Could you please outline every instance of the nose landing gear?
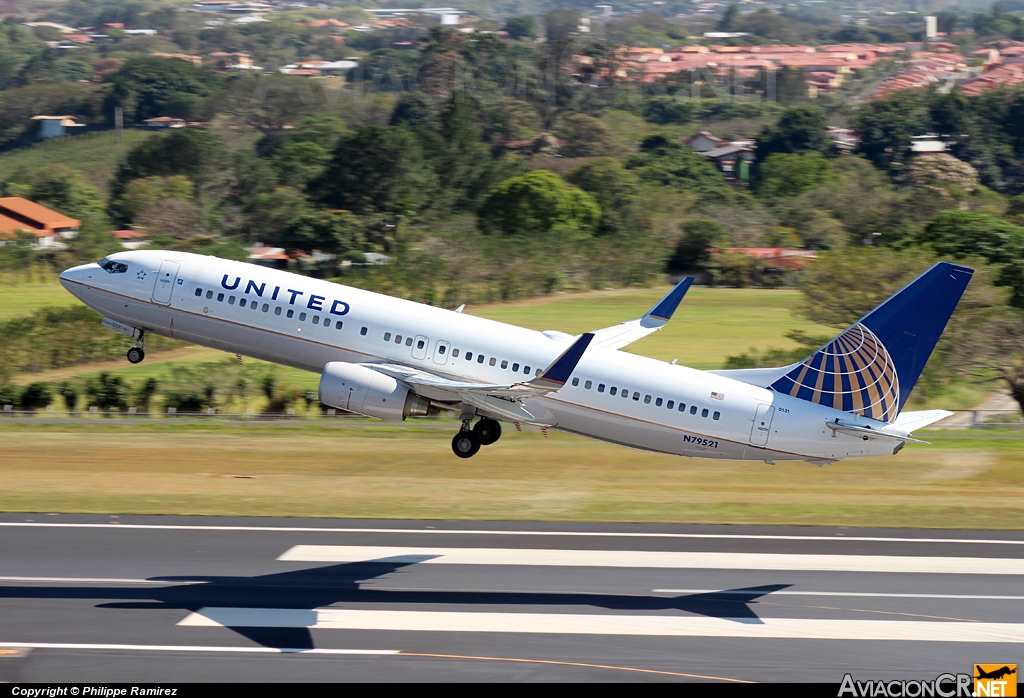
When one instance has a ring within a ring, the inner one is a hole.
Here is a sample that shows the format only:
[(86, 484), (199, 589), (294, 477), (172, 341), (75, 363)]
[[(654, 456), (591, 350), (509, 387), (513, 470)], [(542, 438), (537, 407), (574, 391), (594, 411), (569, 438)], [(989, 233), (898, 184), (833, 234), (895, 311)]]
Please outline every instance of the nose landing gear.
[(500, 438), (501, 432), (500, 424), (496, 420), (481, 418), (475, 426), (471, 427), (471, 419), (463, 419), (461, 431), (452, 439), (452, 448), (454, 453), (461, 458), (469, 458), (476, 454), (482, 446), (493, 444)]
[(132, 364), (137, 364), (143, 361), (145, 357), (143, 338), (143, 334), (140, 334), (135, 346), (130, 349), (127, 353), (127, 359)]

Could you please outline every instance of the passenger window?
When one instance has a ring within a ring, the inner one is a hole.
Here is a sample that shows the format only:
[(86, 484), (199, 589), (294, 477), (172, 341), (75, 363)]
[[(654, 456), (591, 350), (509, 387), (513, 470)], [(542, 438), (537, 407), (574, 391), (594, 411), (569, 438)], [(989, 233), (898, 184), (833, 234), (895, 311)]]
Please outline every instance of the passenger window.
[(493, 366), (492, 367), (496, 365), (496, 359), (495, 357), (491, 357), (488, 362), (489, 366)]
[(275, 315), (280, 316), (282, 312), (282, 308), (280, 306), (276, 306), (274, 311)]
[(674, 402), (673, 400), (669, 400), (666, 405), (667, 409), (672, 410), (674, 407)]
[(335, 324), (335, 328), (340, 331), (343, 327), (343, 321), (337, 320)]
[(691, 415), (695, 415), (697, 413), (697, 409), (698, 409), (696, 405), (694, 405), (690, 407), (690, 413)]
[(477, 362), (478, 364), (482, 364), (485, 360), (485, 356), (481, 354), (479, 354), (477, 358)]
[(713, 420), (719, 420), (721, 415), (719, 411), (715, 411), (712, 416)]
[(319, 324), (319, 316), (315, 315), (314, 315), (312, 319), (312, 324), (317, 325)]
[(438, 349), (438, 353), (442, 355), (446, 353), (446, 349), (445, 345), (440, 345), (436, 348)]
[(383, 336), (384, 341), (390, 341), (391, 337), (391, 333), (390, 332), (386, 332)]
[(605, 389), (605, 384), (599, 384), (598, 388), (597, 389), (599, 393), (603, 393)]
[(200, 288), (196, 288), (195, 295), (197, 297), (201, 297), (202, 293), (202, 289)]
[(663, 399), (659, 397), (658, 397), (655, 402), (655, 406), (659, 407), (662, 406), (663, 402)]
[(452, 354), (451, 354), (453, 358), (457, 358), (459, 356), (460, 350), (456, 348), (452, 350)]
[(396, 335), (395, 338), (395, 343), (397, 344), (401, 344), (402, 342), (402, 335)]
[(294, 310), (292, 309), (288, 309), (286, 315), (289, 319), (294, 317)]
[(609, 389), (609, 394), (613, 396), (617, 395), (617, 387), (613, 386)]
[(680, 402), (678, 407), (678, 411), (681, 412), (685, 412), (686, 410), (686, 404), (681, 402)]
[(239, 298), (239, 307), (243, 308), (246, 307), (246, 300), (245, 298), (241, 298), (240, 300)]
[(361, 336), (365, 336), (367, 334), (368, 330), (368, 328), (364, 326), (364, 327), (361, 328), (360, 333)]
[[(623, 390), (621, 394), (622, 394), (623, 397), (628, 399), (629, 395), (629, 391), (627, 390)], [(638, 397), (638, 392), (637, 395)]]
[(207, 292), (206, 290), (206, 299), (211, 299), (213, 296), (213, 292), (212, 290), (208, 290)]
[(519, 368), (519, 364), (517, 363), (513, 363), (512, 365), (512, 369), (510, 369), (514, 372), (518, 372)]
[(592, 388), (592, 381), (588, 380), (587, 380), (584, 385), (585, 389), (589, 390), (590, 389)]
[(269, 310), (269, 304), (264, 303), (262, 307), (262, 312), (267, 313)]
[(532, 369), (528, 366), (525, 366), (524, 369), (524, 374), (529, 374), (531, 370)]
[(302, 312), (299, 315), (299, 321), (305, 321), (306, 319), (306, 313)]
[(223, 293), (219, 293), (217, 297), (217, 301), (219, 302), (223, 302), (225, 297), (225, 294)]
[(257, 311), (258, 305), (256, 301), (251, 301), (250, 303), (250, 307), (255, 311), (256, 309)]
[(466, 352), (466, 353), (465, 357), (467, 361), (471, 361), (473, 357), (473, 353), (471, 352)]
[(421, 349), (425, 348), (425, 343), (422, 339), (417, 342), (417, 349)]
[(652, 395), (645, 395), (644, 399), (644, 403), (646, 404), (650, 404), (652, 399)]
[(412, 346), (413, 338), (411, 337), (407, 337), (405, 341), (405, 344), (408, 348), (408, 346)]
[(541, 372), (541, 370), (542, 369), (538, 368), (536, 369), (535, 370), (535, 376), (540, 376)]
[(701, 416), (704, 418), (708, 417), (709, 413), (709, 409), (705, 408), (701, 410)]
[(234, 305), (236, 300), (234, 296), (230, 296), (228, 299), (228, 304), (230, 305)]
[(574, 387), (579, 385), (579, 381), (578, 377), (574, 377), (572, 380), (572, 384)]
[(508, 361), (506, 360), (502, 360), (500, 366), (501, 369), (507, 369), (508, 365)]

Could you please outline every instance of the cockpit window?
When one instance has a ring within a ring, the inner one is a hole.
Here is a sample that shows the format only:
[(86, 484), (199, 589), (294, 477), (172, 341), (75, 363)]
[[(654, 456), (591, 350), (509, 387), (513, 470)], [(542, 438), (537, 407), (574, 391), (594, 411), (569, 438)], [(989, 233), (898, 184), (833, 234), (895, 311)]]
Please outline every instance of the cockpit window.
[(104, 258), (98, 262), (99, 266), (109, 274), (115, 274), (126, 273), (129, 265)]

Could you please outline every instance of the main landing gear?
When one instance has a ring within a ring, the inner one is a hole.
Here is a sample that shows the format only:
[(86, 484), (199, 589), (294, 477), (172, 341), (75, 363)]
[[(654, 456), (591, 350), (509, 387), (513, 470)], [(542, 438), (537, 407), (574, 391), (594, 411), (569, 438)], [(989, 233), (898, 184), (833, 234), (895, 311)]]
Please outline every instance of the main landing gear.
[(127, 353), (127, 359), (132, 364), (137, 364), (143, 361), (145, 354), (143, 346), (143, 336), (141, 333), (135, 345)]
[(471, 419), (464, 419), (459, 433), (453, 438), (452, 445), (453, 453), (462, 458), (469, 458), (476, 454), (482, 446), (493, 444), (500, 438), (501, 432), (500, 424), (496, 420), (481, 418), (475, 426), (471, 427)]

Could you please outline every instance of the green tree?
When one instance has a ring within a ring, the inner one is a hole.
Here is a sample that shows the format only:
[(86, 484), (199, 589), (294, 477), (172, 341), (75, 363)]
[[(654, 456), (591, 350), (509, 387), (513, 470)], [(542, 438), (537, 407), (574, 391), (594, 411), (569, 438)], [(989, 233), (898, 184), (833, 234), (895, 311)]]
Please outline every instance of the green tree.
[(730, 3), (723, 14), (717, 25), (717, 30), (723, 32), (729, 32), (734, 31), (739, 15), (739, 11), (738, 4), (734, 3)]
[(589, 194), (567, 184), (558, 176), (547, 170), (535, 170), (526, 174), (508, 179), (497, 186), (484, 200), (480, 213), (481, 226), (485, 232), (498, 232), (508, 235), (545, 236), (554, 232), (559, 236), (588, 235), (594, 231), (601, 219), (601, 209)]
[(705, 268), (711, 259), (712, 249), (728, 245), (728, 236), (725, 230), (715, 221), (707, 220), (691, 220), (683, 222), (680, 226), (682, 235), (676, 245), (672, 255), (668, 261), (666, 269), (670, 274), (678, 274), (699, 269)]
[(44, 409), (53, 401), (53, 395), (50, 386), (45, 383), (34, 382), (28, 385), (21, 394), (19, 406), (21, 410), (35, 410)]
[(65, 409), (70, 413), (74, 413), (78, 398), (78, 392), (74, 386), (68, 382), (64, 381), (58, 385), (58, 391), (65, 405)]
[(104, 79), (113, 86), (108, 101), (108, 113), (115, 106), (122, 106), (126, 121), (140, 123), (146, 119), (161, 116), (170, 116), (193, 120), (198, 117), (198, 106), (202, 98), (212, 94), (221, 88), (221, 79), (209, 69), (195, 66), (188, 61), (145, 56), (129, 59), (121, 69)]
[(320, 201), (333, 208), (351, 210), (357, 213), (384, 212), (408, 209), (415, 211), (428, 206), (438, 190), (437, 177), (426, 161), (418, 141), (406, 127), (368, 126), (341, 140), (324, 172), (310, 187)]
[(556, 42), (569, 37), (576, 33), (580, 22), (581, 16), (578, 12), (567, 10), (554, 10), (544, 15), (547, 38), (549, 42)]
[(558, 135), (568, 140), (568, 144), (560, 150), (560, 154), (565, 157), (593, 157), (609, 153), (613, 146), (613, 135), (610, 128), (597, 118), (584, 114), (573, 114), (562, 119), (560, 127), (557, 131)]
[(133, 404), (140, 412), (147, 413), (150, 411), (150, 404), (158, 389), (158, 381), (152, 377), (147, 379), (137, 386), (133, 399)]
[(763, 198), (770, 199), (797, 196), (802, 193), (816, 188), (830, 181), (833, 177), (830, 163), (816, 150), (803, 155), (777, 152), (772, 154), (760, 164), (757, 185), (757, 194)]
[(324, 148), (314, 141), (290, 141), (281, 146), (274, 154), (272, 161), (272, 165), (277, 175), (278, 181), (283, 185), (302, 189), (322, 172), (330, 158), (329, 154)]
[(535, 18), (528, 15), (526, 16), (514, 16), (507, 19), (504, 29), (507, 31), (510, 37), (517, 40), (522, 39), (535, 39), (538, 35), (539, 29)]
[(633, 172), (626, 170), (618, 160), (610, 157), (600, 157), (592, 160), (570, 171), (566, 176), (567, 181), (593, 196), (601, 208), (602, 212), (600, 232), (605, 233), (617, 232), (631, 228), (646, 227), (647, 223), (639, 200), (641, 187), (639, 180)]
[(853, 127), (860, 135), (859, 151), (878, 167), (895, 175), (900, 172), (900, 167), (909, 155), (912, 137), (926, 133), (930, 127), (930, 119), (925, 105), (926, 95), (917, 90), (907, 90), (897, 93), (886, 99), (874, 100), (861, 106), (853, 120)]
[(927, 223), (917, 238), (918, 242), (929, 246), (939, 255), (963, 259), (969, 256), (977, 256), (985, 259), (998, 271), (997, 284), (1012, 288), (1011, 304), (1024, 308), (1024, 229), (1009, 222), (983, 213), (958, 210), (950, 210), (943, 212)]
[(703, 192), (722, 191), (727, 187), (723, 176), (709, 161), (675, 140), (671, 135), (656, 134), (646, 137), (641, 143), (639, 153), (626, 160), (626, 167), (634, 172), (642, 181), (677, 189)]
[(790, 153), (803, 154), (811, 152), (817, 152), (823, 155), (830, 155), (833, 149), (831, 137), (827, 129), (828, 124), (824, 113), (820, 108), (809, 106), (795, 106), (787, 109), (781, 116), (776, 124), (766, 127), (757, 138), (757, 161), (762, 162), (775, 153)]
[(130, 389), (122, 376), (103, 372), (87, 383), (85, 391), (89, 401), (89, 406), (95, 406), (102, 411), (127, 410), (127, 404), (130, 393)]

